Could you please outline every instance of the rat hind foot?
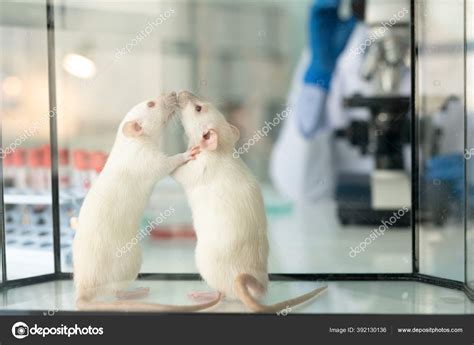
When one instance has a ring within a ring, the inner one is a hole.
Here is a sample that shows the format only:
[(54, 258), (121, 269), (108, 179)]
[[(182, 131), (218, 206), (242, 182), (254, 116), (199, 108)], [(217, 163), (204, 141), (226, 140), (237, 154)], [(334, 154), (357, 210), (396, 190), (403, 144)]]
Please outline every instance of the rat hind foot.
[(198, 301), (210, 301), (216, 299), (219, 293), (217, 292), (197, 291), (192, 291), (187, 294), (187, 295), (190, 299)]
[(138, 288), (128, 291), (122, 290), (116, 291), (116, 297), (121, 300), (136, 299), (142, 298), (148, 295), (149, 293), (149, 288), (145, 288), (141, 287), (142, 288)]

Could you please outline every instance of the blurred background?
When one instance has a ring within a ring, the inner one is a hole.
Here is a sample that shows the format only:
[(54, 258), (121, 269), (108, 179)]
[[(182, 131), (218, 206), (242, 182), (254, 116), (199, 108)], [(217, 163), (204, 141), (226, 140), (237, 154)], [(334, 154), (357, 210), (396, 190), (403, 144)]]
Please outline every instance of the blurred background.
[[(8, 280), (53, 272), (52, 249), (50, 142), (49, 117), (56, 117), (59, 165), (62, 270), (71, 271), (71, 217), (77, 216), (82, 200), (105, 164), (121, 119), (133, 105), (167, 91), (188, 89), (215, 104), (242, 133), (235, 149), (261, 183), (264, 194), (271, 246), (270, 265), (271, 273), (407, 273), (413, 270), (412, 250), (419, 250), (420, 272), (457, 280), (474, 281), (474, 235), (468, 215), (471, 197), (466, 186), (470, 186), (470, 121), (472, 92), (472, 27), (465, 33), (466, 21), (472, 17), (472, 1), (416, 0), (414, 18), (409, 0), (290, 1), (160, 0), (120, 1), (54, 0), (54, 91), (48, 81), (48, 56), (46, 1), (3, 1), (0, 6), (0, 81), (7, 268)], [(170, 208), (175, 209), (140, 243), (144, 252), (143, 273), (196, 273), (193, 257), (195, 242), (190, 211), (183, 191), (170, 177), (157, 185), (142, 220), (141, 229)], [(169, 126), (164, 148), (169, 154), (185, 150), (187, 145), (178, 120)], [(411, 46), (417, 45), (416, 75), (412, 75)], [(55, 92), (58, 109), (49, 109), (49, 92)], [(413, 249), (411, 229), (415, 229), (421, 245)], [(411, 210), (415, 205), (419, 210), (416, 224), (411, 223)], [(414, 101), (416, 123), (412, 123), (411, 105)], [(415, 24), (413, 36), (409, 24)]]

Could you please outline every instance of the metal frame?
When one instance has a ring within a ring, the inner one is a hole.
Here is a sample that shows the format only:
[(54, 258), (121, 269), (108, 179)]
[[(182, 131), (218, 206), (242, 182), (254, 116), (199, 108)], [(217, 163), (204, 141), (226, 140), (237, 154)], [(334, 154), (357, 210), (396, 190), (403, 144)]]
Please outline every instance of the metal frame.
[[(3, 164), (3, 157), (2, 159), (2, 164), (0, 164), (0, 179), (1, 177), (0, 186), (0, 207), (1, 205), (0, 214), (0, 248), (1, 254), (0, 252), (1, 275), (0, 288), (3, 283), (7, 281), (6, 260), (6, 249), (5, 226), (4, 203), (4, 187)], [(0, 121), (0, 140), (3, 144), (3, 139), (2, 132), (3, 134), (3, 129), (1, 125), (1, 118)]]
[(412, 178), (411, 184), (412, 186), (411, 195), (412, 199), (411, 212), (412, 240), (412, 272), (416, 275), (419, 271), (419, 226), (417, 221), (419, 212), (418, 209), (419, 175), (419, 167), (418, 132), (418, 124), (415, 117), (417, 104), (415, 99), (416, 92), (415, 92), (417, 83), (415, 69), (415, 65), (418, 60), (418, 53), (416, 45), (415, 34), (416, 36), (414, 21), (415, 23), (415, 0), (410, 1), (410, 36), (411, 62), (411, 101), (410, 105), (411, 121), (411, 156)]
[[(416, 73), (412, 73), (411, 77), (412, 95), (411, 111), (412, 127), (411, 133), (412, 139), (412, 165), (413, 169), (412, 180), (412, 210), (411, 214), (412, 226), (412, 273), (359, 273), (335, 274), (331, 273), (313, 274), (270, 274), (270, 280), (277, 281), (289, 281), (293, 280), (304, 281), (408, 281), (425, 283), (447, 288), (456, 289), (464, 292), (469, 299), (474, 300), (474, 290), (469, 287), (467, 281), (463, 282), (419, 273), (419, 230), (417, 219), (419, 213), (418, 200), (419, 171), (418, 166), (418, 147), (417, 124), (415, 116), (416, 112), (417, 100), (412, 96), (416, 94)], [(57, 151), (58, 147), (57, 138), (56, 116), (51, 116), (50, 122), (52, 193), (54, 261), (54, 273), (14, 280), (7, 280), (5, 245), (4, 203), (3, 194), (3, 180), (2, 163), (0, 167), (0, 204), (1, 210), (0, 229), (2, 280), (0, 284), (0, 290), (20, 287), (40, 283), (61, 280), (70, 280), (73, 274), (61, 272), (60, 247), (60, 207), (59, 200)], [(49, 102), (50, 110), (56, 109), (55, 40), (54, 0), (46, 0), (48, 60)], [(138, 278), (145, 280), (201, 280), (199, 274), (185, 273), (166, 274), (162, 273), (141, 273)], [(416, 64), (418, 51), (415, 40), (415, 0), (411, 0), (411, 22), (410, 27), (411, 35), (411, 62), (413, 68)], [(467, 237), (465, 238), (465, 269), (467, 269)], [(466, 237), (467, 235), (467, 225), (463, 224)]]
[(51, 166), (52, 205), (53, 235), (54, 267), (54, 271), (56, 274), (61, 272), (60, 243), (60, 208), (59, 197), (58, 168), (58, 151), (57, 128), (57, 122), (56, 118), (57, 112), (56, 89), (56, 83), (55, 40), (55, 28), (54, 7), (53, 0), (47, 0), (46, 12), (47, 18), (47, 34), (48, 56), (48, 76), (49, 98), (49, 103), (50, 115), (52, 111), (55, 116), (50, 116), (50, 144)]
[[(464, 159), (464, 213), (465, 217), (464, 224), (464, 270), (466, 294), (472, 299), (474, 295), (474, 287), (469, 286), (468, 279), (469, 281), (468, 264), (469, 255), (468, 240), (468, 207), (469, 199), (468, 194), (467, 169), (467, 161)], [(463, 50), (464, 54), (463, 58), (464, 70), (464, 87), (463, 91), (464, 95), (464, 106), (463, 110), (464, 114), (464, 148), (468, 147), (468, 120), (467, 101), (468, 97), (467, 82), (467, 51), (468, 47), (467, 36), (467, 0), (464, 0), (463, 6), (464, 20), (463, 36), (464, 44)]]

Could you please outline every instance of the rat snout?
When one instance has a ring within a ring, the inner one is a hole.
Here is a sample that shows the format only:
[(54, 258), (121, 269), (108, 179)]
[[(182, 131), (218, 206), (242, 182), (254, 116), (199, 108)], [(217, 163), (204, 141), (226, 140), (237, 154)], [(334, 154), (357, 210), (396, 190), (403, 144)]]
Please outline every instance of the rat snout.
[(197, 99), (197, 97), (195, 95), (188, 91), (180, 91), (178, 95), (178, 106), (182, 109), (184, 109), (186, 107), (187, 103), (193, 99)]
[(162, 96), (162, 106), (165, 113), (169, 118), (175, 111), (177, 106), (177, 96), (175, 91), (169, 93)]
[(166, 107), (174, 110), (176, 108), (177, 104), (177, 97), (176, 92), (173, 91), (168, 94), (165, 95), (163, 100)]

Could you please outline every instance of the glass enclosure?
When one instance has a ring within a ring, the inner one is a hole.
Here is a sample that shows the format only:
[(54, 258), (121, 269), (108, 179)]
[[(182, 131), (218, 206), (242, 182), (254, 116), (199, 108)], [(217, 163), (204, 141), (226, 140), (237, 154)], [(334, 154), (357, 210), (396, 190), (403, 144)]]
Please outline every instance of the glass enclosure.
[[(71, 248), (76, 218), (86, 194), (102, 172), (122, 118), (135, 104), (169, 91), (189, 90), (211, 101), (241, 133), (235, 149), (259, 182), (264, 198), (270, 244), (269, 271), (273, 279), (312, 280), (402, 280), (425, 281), (462, 290), (473, 297), (474, 283), (474, 167), (470, 158), (474, 153), (474, 128), (471, 117), (474, 110), (472, 24), (473, 3), (469, 1), (434, 0), (342, 1), (337, 16), (346, 22), (353, 15), (357, 16), (352, 32), (332, 69), (330, 86), (325, 90), (322, 116), (307, 135), (302, 135), (301, 123), (311, 123), (316, 115), (302, 112), (301, 90), (308, 86), (305, 69), (313, 54), (307, 31), (313, 1), (146, 0), (112, 1), (39, 0), (35, 1), (3, 1), (0, 6), (0, 54), (2, 170), (1, 287), (24, 278), (68, 278), (73, 269)], [(198, 279), (194, 255), (196, 241), (190, 209), (183, 188), (169, 176), (155, 186), (141, 221), (140, 230), (155, 222), (147, 237), (140, 241), (143, 258), (140, 272), (164, 279), (174, 276)], [(188, 147), (178, 116), (167, 129), (164, 145), (167, 154), (182, 152)], [(327, 36), (329, 44), (338, 38)], [(324, 86), (320, 78), (313, 85)]]

